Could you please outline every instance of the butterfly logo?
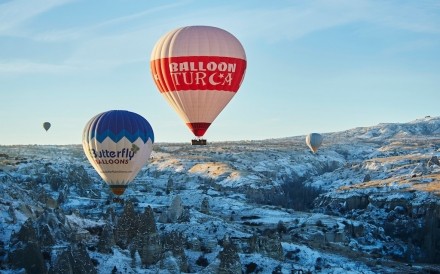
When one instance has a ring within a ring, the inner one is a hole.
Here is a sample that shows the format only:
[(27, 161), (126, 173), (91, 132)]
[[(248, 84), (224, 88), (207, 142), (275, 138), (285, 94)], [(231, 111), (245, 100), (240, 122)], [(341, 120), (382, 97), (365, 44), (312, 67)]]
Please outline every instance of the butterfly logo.
[(137, 145), (133, 144), (132, 143), (131, 151), (134, 151), (132, 152), (137, 153), (139, 150), (140, 149)]

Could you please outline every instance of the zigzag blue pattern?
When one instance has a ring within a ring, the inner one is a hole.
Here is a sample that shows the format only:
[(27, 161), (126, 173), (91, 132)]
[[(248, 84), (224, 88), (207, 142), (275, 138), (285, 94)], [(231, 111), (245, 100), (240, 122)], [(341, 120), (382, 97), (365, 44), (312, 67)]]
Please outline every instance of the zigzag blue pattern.
[(121, 110), (113, 110), (101, 113), (97, 115), (90, 120), (83, 133), (83, 139), (90, 140), (94, 138), (101, 143), (108, 137), (115, 143), (119, 142), (124, 136), (131, 142), (135, 142), (139, 137), (145, 144), (149, 139), (154, 144), (154, 133), (152, 128), (146, 119), (138, 114), (132, 112)]
[(92, 134), (91, 138), (95, 137), (98, 142), (102, 143), (107, 137), (111, 139), (112, 141), (116, 143), (120, 141), (123, 137), (125, 137), (131, 142), (135, 142), (140, 137), (145, 144), (149, 139), (153, 142), (154, 142), (154, 137), (152, 133), (152, 131), (143, 131), (139, 130), (133, 133), (131, 133), (128, 131), (124, 129), (117, 133), (112, 132), (110, 129), (107, 130), (101, 133), (96, 134), (96, 132), (92, 132)]

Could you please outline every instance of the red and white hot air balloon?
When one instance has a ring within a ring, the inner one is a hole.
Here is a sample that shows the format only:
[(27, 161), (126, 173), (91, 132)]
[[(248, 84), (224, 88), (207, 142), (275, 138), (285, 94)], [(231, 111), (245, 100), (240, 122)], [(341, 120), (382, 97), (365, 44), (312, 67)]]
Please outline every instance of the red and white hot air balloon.
[(150, 62), (151, 72), (158, 89), (179, 115), (197, 138), (201, 138), (219, 114), (237, 92), (244, 78), (247, 64), (245, 52), (243, 47), (237, 38), (230, 33), (220, 28), (208, 26), (187, 26), (170, 31), (158, 40), (152, 52)]

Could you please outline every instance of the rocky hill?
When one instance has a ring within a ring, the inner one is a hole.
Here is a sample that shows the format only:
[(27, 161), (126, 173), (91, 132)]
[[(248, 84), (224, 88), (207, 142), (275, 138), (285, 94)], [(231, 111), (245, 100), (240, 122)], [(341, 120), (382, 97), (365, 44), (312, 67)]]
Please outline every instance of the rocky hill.
[(440, 273), (440, 117), (426, 117), (409, 123), (380, 125), (324, 134), (324, 144), (315, 155), (305, 146), (304, 136), (268, 140), (213, 143), (201, 147), (180, 143), (155, 143), (151, 161), (141, 171), (122, 196), (114, 196), (89, 164), (80, 145), (60, 146), (0, 146), (0, 273)]

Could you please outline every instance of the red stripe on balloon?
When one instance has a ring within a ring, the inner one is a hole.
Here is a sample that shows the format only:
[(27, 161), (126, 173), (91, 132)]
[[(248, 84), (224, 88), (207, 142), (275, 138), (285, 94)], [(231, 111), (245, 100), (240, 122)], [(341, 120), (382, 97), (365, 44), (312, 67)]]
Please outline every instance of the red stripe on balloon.
[(170, 57), (153, 60), (150, 63), (151, 70), (153, 78), (160, 92), (195, 90), (217, 90), (222, 91), (237, 92), (242, 82), (245, 72), (247, 64), (246, 60), (231, 57), (211, 56), (183, 56), (181, 57)]
[(187, 123), (187, 125), (196, 137), (201, 137), (204, 135), (211, 124), (212, 123)]

